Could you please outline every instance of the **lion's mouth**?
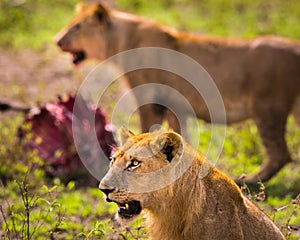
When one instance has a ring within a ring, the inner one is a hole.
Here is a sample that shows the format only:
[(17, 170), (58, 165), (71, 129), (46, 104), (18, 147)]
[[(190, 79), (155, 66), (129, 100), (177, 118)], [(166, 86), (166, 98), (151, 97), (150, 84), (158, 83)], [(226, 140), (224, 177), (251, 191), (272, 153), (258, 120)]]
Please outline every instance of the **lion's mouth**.
[(139, 214), (141, 214), (140, 213), (142, 209), (141, 205), (139, 201), (129, 201), (131, 202), (121, 203), (117, 203), (119, 208), (118, 211), (118, 215), (123, 218), (128, 219), (129, 219)]
[(78, 64), (84, 60), (86, 59), (86, 53), (83, 51), (75, 51), (70, 53), (73, 55), (73, 64), (77, 65)]

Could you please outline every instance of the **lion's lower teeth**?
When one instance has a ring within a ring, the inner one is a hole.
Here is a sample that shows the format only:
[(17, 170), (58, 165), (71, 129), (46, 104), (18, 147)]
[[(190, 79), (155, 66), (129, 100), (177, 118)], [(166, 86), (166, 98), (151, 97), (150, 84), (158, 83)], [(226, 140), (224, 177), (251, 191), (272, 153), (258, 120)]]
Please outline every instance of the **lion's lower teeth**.
[(127, 204), (125, 204), (125, 209), (128, 209), (129, 207), (129, 205)]

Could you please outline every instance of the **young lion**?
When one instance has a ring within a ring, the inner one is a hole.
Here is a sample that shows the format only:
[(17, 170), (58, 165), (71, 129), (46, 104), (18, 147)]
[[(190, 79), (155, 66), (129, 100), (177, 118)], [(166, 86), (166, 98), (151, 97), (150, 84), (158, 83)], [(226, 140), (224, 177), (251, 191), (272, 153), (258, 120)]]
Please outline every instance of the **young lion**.
[[(249, 118), (253, 118), (257, 126), (268, 156), (268, 160), (259, 173), (246, 178), (246, 182), (255, 182), (259, 179), (266, 181), (279, 171), (285, 164), (292, 161), (284, 138), (287, 116), (291, 112), (300, 119), (300, 44), (277, 36), (262, 37), (249, 40), (237, 40), (184, 33), (137, 16), (111, 9), (100, 4), (93, 4), (89, 6), (82, 4), (78, 8), (78, 14), (65, 29), (56, 36), (57, 45), (64, 51), (72, 53), (74, 64), (78, 64), (87, 59), (97, 59), (101, 61), (122, 51), (144, 47), (159, 47), (175, 50), (192, 58), (202, 65), (212, 77), (222, 96), (226, 112), (226, 124), (235, 123)], [(171, 128), (178, 132), (185, 128), (185, 119), (192, 114), (175, 95), (165, 89), (154, 91), (149, 89), (146, 93), (135, 92), (139, 109), (142, 131), (146, 132), (155, 124), (161, 124), (163, 119), (167, 119)], [(223, 119), (211, 119), (209, 111), (220, 112), (219, 108), (208, 109), (203, 98), (189, 83), (178, 76), (164, 71), (149, 69), (138, 70), (127, 74), (128, 84), (132, 88), (148, 83), (164, 84), (175, 90), (188, 101), (197, 117), (209, 122), (224, 123)], [(171, 104), (175, 113), (183, 119), (180, 126), (175, 115), (164, 107), (150, 103), (162, 103)], [(179, 66), (180, 68), (189, 69), (189, 66)], [(199, 82), (206, 81), (199, 76)], [(145, 96), (148, 104), (144, 105)]]
[(139, 214), (144, 209), (147, 213), (149, 232), (151, 239), (168, 240), (221, 240), (251, 240), (255, 239), (264, 240), (275, 240), (285, 239), (281, 232), (267, 216), (250, 201), (242, 195), (241, 191), (233, 181), (211, 165), (202, 154), (193, 150), (187, 143), (183, 141), (180, 135), (172, 131), (162, 132), (160, 131), (135, 135), (127, 130), (122, 129), (122, 145), (112, 157), (111, 168), (98, 186), (106, 195), (106, 201), (117, 203), (119, 207), (118, 214), (120, 218), (130, 219)]

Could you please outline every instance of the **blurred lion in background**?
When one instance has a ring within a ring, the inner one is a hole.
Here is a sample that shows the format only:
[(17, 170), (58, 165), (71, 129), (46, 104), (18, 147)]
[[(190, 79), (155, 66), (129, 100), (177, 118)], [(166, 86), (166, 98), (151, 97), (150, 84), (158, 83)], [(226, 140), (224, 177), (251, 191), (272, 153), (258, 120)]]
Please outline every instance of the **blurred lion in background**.
[[(77, 15), (56, 37), (56, 44), (64, 51), (73, 54), (73, 64), (78, 65), (87, 59), (96, 59), (102, 61), (120, 52), (132, 49), (146, 47), (160, 47), (174, 50), (184, 54), (194, 59), (205, 68), (215, 82), (222, 97), (226, 111), (226, 124), (239, 122), (249, 118), (254, 119), (267, 152), (268, 159), (257, 174), (246, 176), (245, 181), (249, 183), (255, 183), (259, 180), (266, 181), (276, 174), (284, 165), (292, 161), (285, 139), (286, 122), (289, 114), (292, 113), (300, 123), (300, 47), (299, 43), (279, 37), (269, 36), (245, 40), (223, 38), (187, 33), (162, 25), (142, 17), (118, 11), (98, 3), (87, 6), (82, 3), (77, 6)], [(168, 120), (170, 128), (181, 133), (186, 127), (186, 120), (191, 113), (208, 122), (212, 121), (209, 111), (219, 112), (219, 109), (208, 109), (203, 98), (195, 88), (185, 80), (174, 74), (156, 69), (143, 69), (126, 74), (130, 89), (149, 83), (164, 84), (179, 92), (190, 104), (194, 112), (189, 112), (175, 95), (163, 90), (159, 92), (150, 90), (146, 93), (136, 93), (136, 98), (138, 105), (142, 131), (146, 132), (155, 124), (161, 124), (164, 119)], [(142, 104), (146, 94), (149, 103), (154, 102), (168, 103), (173, 106), (172, 112), (162, 105), (154, 104)], [(181, 116), (184, 120), (181, 125), (173, 112)], [(214, 119), (214, 123), (225, 123), (223, 119)], [(188, 69), (188, 65), (179, 67)]]

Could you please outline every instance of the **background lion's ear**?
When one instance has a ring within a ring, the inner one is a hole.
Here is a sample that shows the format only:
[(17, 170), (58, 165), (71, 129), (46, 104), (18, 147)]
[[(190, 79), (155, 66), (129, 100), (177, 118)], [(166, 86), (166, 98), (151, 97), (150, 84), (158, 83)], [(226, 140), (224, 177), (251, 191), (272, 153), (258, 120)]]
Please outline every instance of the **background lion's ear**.
[(174, 157), (181, 149), (183, 145), (183, 141), (181, 136), (179, 134), (170, 131), (159, 136), (153, 141), (152, 145), (155, 149), (159, 149), (165, 156), (166, 154), (166, 158), (170, 163)]
[(119, 131), (120, 144), (123, 145), (124, 145), (127, 140), (136, 135), (133, 134), (133, 133), (124, 127), (121, 127)]
[(77, 14), (83, 12), (86, 8), (87, 10), (87, 5), (83, 2), (78, 2), (80, 3), (76, 4), (75, 9), (75, 11)]
[(109, 8), (102, 3), (98, 3), (100, 4), (97, 4), (95, 11), (95, 15), (100, 22), (109, 22)]

